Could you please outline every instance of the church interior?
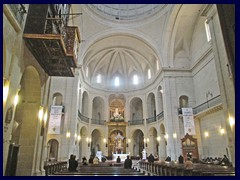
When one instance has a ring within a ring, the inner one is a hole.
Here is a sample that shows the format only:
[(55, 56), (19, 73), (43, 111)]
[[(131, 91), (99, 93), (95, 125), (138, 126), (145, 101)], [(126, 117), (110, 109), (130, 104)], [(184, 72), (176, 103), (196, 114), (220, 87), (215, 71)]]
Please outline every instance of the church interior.
[[(122, 170), (119, 175), (136, 175), (137, 170), (142, 175), (190, 175), (182, 166), (179, 172), (164, 167), (178, 166), (180, 154), (185, 162), (190, 157), (194, 167), (190, 174), (197, 172), (201, 175), (224, 173), (228, 175), (235, 175), (235, 4), (229, 4), (3, 4), (3, 176), (36, 176), (55, 175), (68, 167), (70, 155), (74, 155), (79, 164), (76, 174), (81, 175), (81, 168), (86, 170), (90, 176), (94, 167), (97, 172), (100, 166), (105, 166), (114, 172), (122, 168), (128, 156), (132, 161), (132, 174), (125, 174), (127, 170)], [(206, 159), (222, 159), (225, 155), (229, 160), (229, 167), (217, 165), (210, 161), (208, 170), (197, 171), (198, 164), (203, 165)], [(82, 167), (82, 159), (98, 156), (99, 165)], [(160, 163), (166, 162), (167, 157), (171, 158), (169, 165)], [(154, 164), (148, 157), (154, 155)], [(120, 165), (116, 161), (117, 157), (121, 158)], [(220, 170), (211, 170), (219, 166)]]

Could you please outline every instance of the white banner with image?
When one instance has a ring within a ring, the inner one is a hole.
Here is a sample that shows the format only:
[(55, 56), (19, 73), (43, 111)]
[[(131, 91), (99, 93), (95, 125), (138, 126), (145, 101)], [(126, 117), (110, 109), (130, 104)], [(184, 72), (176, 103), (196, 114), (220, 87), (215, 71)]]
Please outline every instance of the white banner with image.
[(48, 134), (60, 134), (61, 121), (62, 115), (62, 110), (63, 106), (51, 106), (50, 118), (49, 121)]
[(182, 108), (182, 112), (184, 125), (184, 133), (186, 134), (188, 133), (190, 135), (194, 135), (196, 134), (195, 129), (194, 118), (192, 108)]

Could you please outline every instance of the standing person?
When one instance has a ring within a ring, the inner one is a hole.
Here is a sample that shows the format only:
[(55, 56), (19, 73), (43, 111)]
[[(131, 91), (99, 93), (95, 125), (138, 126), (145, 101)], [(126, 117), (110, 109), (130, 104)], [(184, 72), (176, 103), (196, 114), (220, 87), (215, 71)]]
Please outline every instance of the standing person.
[(77, 171), (78, 163), (76, 160), (76, 156), (75, 155), (71, 155), (69, 161), (69, 165), (68, 170), (72, 172), (73, 172)]
[(129, 156), (128, 154), (127, 159), (125, 159), (124, 166), (124, 168), (129, 169), (131, 169), (132, 165), (132, 161), (129, 157)]
[(121, 161), (120, 156), (118, 156), (116, 160), (117, 163), (120, 163)]

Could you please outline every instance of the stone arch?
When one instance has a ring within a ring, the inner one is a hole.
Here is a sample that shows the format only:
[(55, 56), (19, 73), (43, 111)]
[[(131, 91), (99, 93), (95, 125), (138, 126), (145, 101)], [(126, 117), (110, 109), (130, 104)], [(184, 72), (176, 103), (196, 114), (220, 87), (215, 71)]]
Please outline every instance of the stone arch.
[(63, 98), (62, 94), (57, 92), (58, 93), (54, 93), (53, 96), (52, 101), (52, 105), (61, 106), (63, 103)]
[(164, 124), (163, 123), (160, 125), (160, 129), (159, 133), (160, 131), (159, 138), (160, 136), (159, 143), (159, 159), (161, 160), (165, 160), (167, 156), (167, 149), (166, 151), (167, 142), (165, 138), (165, 135), (166, 133)]
[(85, 91), (83, 92), (82, 103), (82, 114), (87, 117), (90, 115), (88, 115), (88, 111), (89, 107), (88, 109), (89, 101), (89, 96), (87, 92)]
[(154, 92), (153, 94), (152, 92), (148, 94), (147, 100), (147, 104), (148, 118), (150, 118), (155, 117), (156, 119), (156, 108), (155, 97)]
[(151, 127), (149, 130), (148, 135), (149, 139), (148, 148), (151, 149), (151, 152), (148, 152), (150, 156), (150, 153), (154, 156), (158, 154), (158, 148), (157, 135), (157, 131), (155, 127)]
[(144, 144), (143, 140), (144, 138), (144, 134), (142, 130), (138, 129), (137, 129), (133, 132), (132, 137), (132, 145), (133, 149), (132, 153), (133, 151), (133, 156), (140, 156), (142, 159), (142, 152), (144, 148)]
[(38, 117), (38, 113), (41, 101), (41, 89), (40, 78), (38, 73), (36, 69), (32, 66), (28, 66), (25, 70), (22, 77), (20, 82), (21, 88), (19, 92), (19, 103), (16, 108), (14, 123), (17, 124), (17, 127), (13, 129), (11, 143), (19, 144), (21, 148), (19, 149), (19, 153), (17, 165), (16, 175), (31, 175), (35, 167), (35, 163), (36, 159), (34, 161), (35, 156), (39, 133), (38, 128), (40, 124)]
[(158, 87), (157, 96), (158, 109), (158, 113), (160, 113), (164, 111), (163, 104), (163, 89), (161, 85)]
[(86, 151), (87, 147), (88, 149), (86, 139), (88, 135), (87, 127), (86, 126), (82, 126), (79, 131), (79, 132), (81, 139), (79, 142), (79, 159), (80, 159), (85, 156), (86, 157), (88, 158), (88, 152)]
[(143, 119), (143, 106), (142, 99), (138, 97), (134, 97), (130, 102), (130, 118), (132, 121), (141, 120)]
[(97, 120), (103, 120), (104, 118), (104, 102), (103, 98), (99, 97), (95, 97), (93, 100), (92, 107), (92, 119)]

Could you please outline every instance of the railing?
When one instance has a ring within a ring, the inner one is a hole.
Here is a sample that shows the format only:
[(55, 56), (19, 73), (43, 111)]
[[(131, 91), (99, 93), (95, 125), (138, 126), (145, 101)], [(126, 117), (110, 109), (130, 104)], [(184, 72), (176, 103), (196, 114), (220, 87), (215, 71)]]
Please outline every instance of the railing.
[(67, 162), (65, 161), (61, 162), (46, 163), (44, 166), (45, 172), (45, 176), (52, 175), (57, 172), (59, 172), (63, 170), (67, 169)]
[(144, 119), (140, 119), (138, 120), (132, 120), (128, 121), (129, 125), (139, 125), (144, 124)]
[(24, 15), (26, 12), (25, 8), (23, 4), (8, 4), (11, 10), (14, 15), (14, 16), (18, 22), (21, 27), (23, 27), (24, 17)]
[(217, 96), (211, 99), (206, 102), (203, 103), (193, 108), (193, 114), (198, 114), (198, 113), (208, 109), (209, 108), (213, 107), (222, 103), (221, 100), (220, 95)]
[(92, 124), (103, 125), (105, 124), (106, 120), (101, 120), (95, 119), (91, 119), (91, 122)]
[(170, 162), (170, 163), (162, 161), (159, 161), (152, 163), (141, 161), (139, 162), (140, 166), (140, 171), (150, 175), (153, 176), (235, 176), (235, 169), (234, 167), (220, 166), (222, 165), (207, 164), (209, 165), (198, 163), (193, 163), (193, 168), (191, 169), (186, 169), (183, 164), (175, 163)]
[(89, 123), (89, 118), (81, 114), (79, 110), (78, 111), (78, 116), (82, 122), (83, 120), (84, 122)]
[(148, 124), (154, 122), (156, 122), (156, 117), (154, 116), (155, 117), (151, 117), (146, 119), (147, 123)]
[(164, 111), (160, 112), (157, 116), (157, 120), (162, 120), (160, 119), (164, 118)]

